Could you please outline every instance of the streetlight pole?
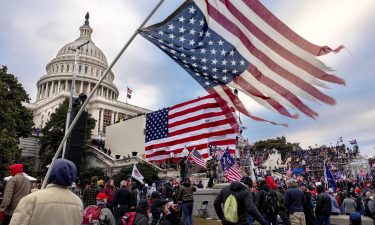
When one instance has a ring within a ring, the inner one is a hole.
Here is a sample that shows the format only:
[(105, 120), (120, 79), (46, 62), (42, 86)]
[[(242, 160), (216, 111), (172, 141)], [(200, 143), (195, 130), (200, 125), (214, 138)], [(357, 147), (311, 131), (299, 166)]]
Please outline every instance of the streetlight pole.
[[(72, 79), (70, 91), (69, 104), (66, 121), (65, 131), (65, 135), (67, 134), (69, 127), (71, 118), (72, 106), (73, 100), (73, 96), (75, 92), (75, 81), (77, 76), (78, 70), (78, 62), (79, 52), (80, 48), (90, 42), (88, 41), (85, 42), (74, 49), (71, 50), (75, 51), (75, 58), (74, 71)], [(66, 157), (65, 156), (67, 140), (65, 140), (63, 148), (62, 158)]]

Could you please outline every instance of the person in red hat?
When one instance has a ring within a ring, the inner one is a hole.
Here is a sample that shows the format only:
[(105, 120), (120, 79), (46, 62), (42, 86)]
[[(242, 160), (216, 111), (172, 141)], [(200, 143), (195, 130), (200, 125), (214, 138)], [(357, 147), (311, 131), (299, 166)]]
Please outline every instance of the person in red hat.
[(100, 192), (96, 197), (96, 205), (91, 205), (86, 207), (84, 211), (83, 221), (82, 224), (94, 224), (98, 223), (99, 224), (112, 225), (116, 225), (116, 222), (114, 217), (110, 209), (107, 208), (107, 203), (109, 196), (107, 196), (104, 192)]
[(9, 224), (14, 211), (16, 208), (20, 200), (31, 192), (31, 183), (23, 174), (23, 164), (14, 164), (9, 167), (9, 169), (12, 177), (8, 180), (5, 188), (3, 200), (0, 206), (0, 213), (4, 213), (3, 225), (7, 225)]

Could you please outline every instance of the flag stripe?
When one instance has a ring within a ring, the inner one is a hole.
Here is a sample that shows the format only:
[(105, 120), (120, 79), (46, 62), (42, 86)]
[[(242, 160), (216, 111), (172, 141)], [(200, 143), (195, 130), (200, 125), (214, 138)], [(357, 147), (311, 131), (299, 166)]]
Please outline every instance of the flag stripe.
[[(208, 143), (217, 147), (225, 148), (230, 147), (228, 148), (234, 152), (236, 141), (236, 140), (232, 139), (234, 140), (223, 140), (213, 141)], [(146, 157), (149, 158), (157, 156), (166, 155), (170, 155), (171, 152), (173, 152), (175, 154), (181, 154), (184, 149), (184, 147), (181, 148), (175, 149), (171, 151), (158, 151), (154, 151), (154, 153), (151, 149), (148, 153), (146, 151)], [(190, 147), (196, 148), (196, 150), (200, 152), (201, 156), (204, 158), (206, 158), (202, 156), (207, 153), (209, 149), (207, 143), (200, 143), (202, 144), (191, 145)]]
[[(273, 99), (269, 97), (265, 99), (258, 97), (259, 98), (255, 101), (262, 101), (261, 105), (269, 104), (269, 107), (283, 115), (289, 117), (296, 119), (299, 118), (297, 114), (292, 115), (285, 107)], [(263, 95), (258, 89), (249, 82), (248, 82), (241, 76), (237, 76), (234, 80), (234, 82), (244, 89), (243, 91), (250, 94), (254, 96), (253, 92), (257, 95), (255, 97)]]
[(343, 47), (341, 46), (336, 49), (332, 49), (327, 46), (318, 46), (311, 43), (304, 39), (293, 31), (281, 21), (266, 8), (258, 1), (244, 0), (243, 2), (265, 22), (268, 24), (280, 34), (287, 38), (291, 42), (308, 52), (314, 55), (318, 56), (326, 54), (333, 51), (337, 52)]
[(223, 113), (221, 110), (218, 110), (218, 112), (211, 112), (213, 111), (203, 114), (201, 114), (177, 121), (169, 124), (170, 132), (171, 130), (171, 128), (175, 128), (184, 127), (188, 125), (189, 125), (189, 123), (197, 121), (205, 120), (209, 118), (210, 118), (211, 121), (216, 118), (217, 118), (221, 119), (224, 114)]
[[(275, 79), (278, 79), (279, 84), (282, 81), (281, 78), (287, 79), (290, 83), (289, 85), (288, 82), (284, 82), (284, 85), (295, 92), (310, 100), (318, 99), (329, 104), (334, 104), (334, 100), (331, 98), (323, 94), (318, 90), (304, 80), (281, 67), (280, 65), (276, 63), (270, 58), (252, 44), (247, 37), (236, 24), (231, 21), (210, 4), (207, 4), (209, 16), (215, 20), (229, 32), (238, 37), (244, 46), (248, 49), (248, 53), (259, 60), (259, 65), (257, 65), (258, 68), (262, 68), (260, 65), (265, 64), (268, 68), (264, 68), (265, 70), (262, 72), (269, 72), (272, 74), (271, 69), (275, 74), (277, 76), (271, 76)], [(307, 72), (304, 70), (294, 71), (303, 74)], [(257, 60), (252, 60), (255, 66)], [(287, 66), (287, 64), (281, 62), (283, 66)], [(279, 61), (283, 58), (279, 58), (278, 62)]]
[[(208, 144), (220, 145), (224, 147), (230, 146), (231, 149), (235, 150), (236, 138), (236, 133), (232, 128), (218, 104), (212, 96), (200, 98), (174, 106), (168, 109), (168, 122), (167, 127), (168, 131), (168, 135), (162, 138), (152, 139), (146, 139), (148, 140), (145, 145), (146, 159), (149, 161), (158, 161), (170, 158), (170, 153), (174, 153), (174, 159), (182, 156), (185, 147), (191, 148), (195, 147), (204, 159), (208, 157)], [(156, 117), (150, 117), (150, 121), (146, 121), (146, 123), (150, 122), (150, 126), (160, 123), (164, 123), (163, 119)], [(233, 114), (232, 109), (229, 113)], [(155, 135), (159, 136), (163, 135)]]
[[(322, 62), (313, 57), (309, 54), (304, 54), (305, 52), (301, 51), (297, 51), (301, 48), (293, 48), (287, 49), (290, 45), (289, 41), (286, 43), (280, 40), (280, 36), (274, 37), (269, 36), (262, 31), (260, 26), (255, 25), (252, 21), (258, 21), (252, 16), (249, 15), (253, 13), (242, 1), (234, 1), (232, 2), (224, 0), (220, 1), (225, 2), (228, 9), (233, 15), (233, 17), (238, 19), (240, 23), (242, 23), (250, 32), (252, 34), (264, 44), (281, 56), (296, 65), (300, 68), (309, 72), (313, 76), (320, 79), (331, 82), (339, 84), (345, 84), (344, 80), (336, 76), (327, 73), (322, 70), (328, 70), (329, 68), (325, 66)], [(292, 52), (296, 52), (298, 55), (293, 54)], [(301, 55), (304, 59), (298, 56)]]
[(165, 140), (161, 143), (154, 144), (146, 146), (146, 150), (152, 149), (159, 148), (176, 145), (180, 145), (180, 144), (189, 142), (194, 141), (201, 140), (214, 137), (226, 135), (233, 132), (231, 128), (228, 128), (230, 129), (215, 131), (216, 132), (204, 133), (199, 132), (185, 133), (184, 135), (174, 136), (170, 138), (165, 138), (168, 140)]
[(218, 104), (216, 102), (214, 103), (208, 103), (196, 106), (177, 112), (173, 112), (171, 111), (169, 115), (169, 119), (171, 120), (177, 117), (189, 114), (190, 113), (195, 112), (199, 110), (204, 110), (212, 108), (217, 108)]
[[(218, 130), (231, 129), (231, 128), (226, 119), (225, 118), (222, 120), (208, 123), (204, 123), (199, 125), (187, 127), (173, 132), (170, 132), (170, 136), (174, 136), (183, 134), (187, 133), (186, 134), (190, 135), (190, 132), (197, 131), (203, 132), (200, 130), (204, 129), (205, 130), (209, 128), (210, 128), (210, 131)], [(211, 128), (214, 127), (216, 128)]]

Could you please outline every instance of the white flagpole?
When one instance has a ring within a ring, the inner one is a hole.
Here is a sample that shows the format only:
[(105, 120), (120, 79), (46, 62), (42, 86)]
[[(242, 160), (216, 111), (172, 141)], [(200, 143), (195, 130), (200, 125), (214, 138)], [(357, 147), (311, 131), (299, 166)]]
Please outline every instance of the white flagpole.
[(108, 73), (116, 63), (123, 53), (134, 39), (139, 32), (141, 30), (151, 17), (157, 10), (164, 1), (165, 0), (159, 0), (159, 2), (153, 9), (145, 19), (123, 47), (100, 79), (92, 90), (87, 99), (83, 104), (69, 127), (69, 128), (61, 142), (56, 152), (48, 169), (47, 173), (45, 177), (42, 185), (42, 189), (44, 189), (45, 188), (51, 172), (56, 160), (59, 155), (64, 144), (78, 120), (78, 119), (84, 110), (86, 106), (98, 88), (105, 78)]

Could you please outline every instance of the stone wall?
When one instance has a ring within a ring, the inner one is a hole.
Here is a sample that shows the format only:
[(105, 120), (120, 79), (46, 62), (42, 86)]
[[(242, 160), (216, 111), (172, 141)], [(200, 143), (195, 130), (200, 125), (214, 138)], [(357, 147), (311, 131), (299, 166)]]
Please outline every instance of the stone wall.
[(221, 189), (217, 189), (206, 188), (202, 189), (197, 189), (196, 193), (195, 191), (194, 194), (194, 207), (193, 214), (194, 216), (198, 216), (198, 209), (200, 209), (203, 201), (208, 201), (207, 212), (209, 217), (214, 219), (218, 219), (218, 218), (215, 212), (213, 203), (217, 195), (220, 193)]

